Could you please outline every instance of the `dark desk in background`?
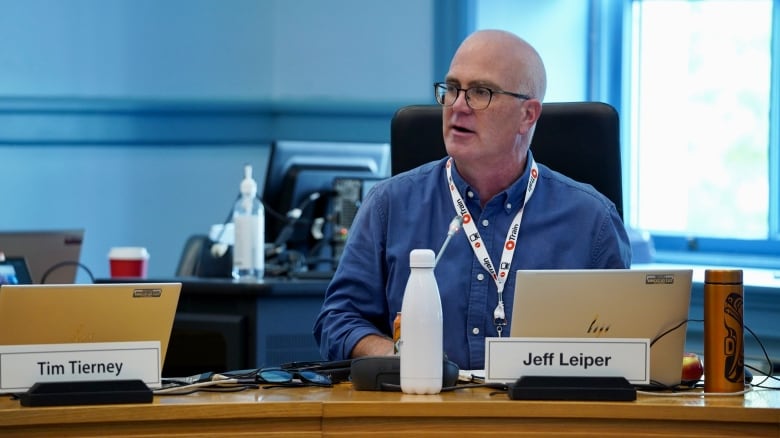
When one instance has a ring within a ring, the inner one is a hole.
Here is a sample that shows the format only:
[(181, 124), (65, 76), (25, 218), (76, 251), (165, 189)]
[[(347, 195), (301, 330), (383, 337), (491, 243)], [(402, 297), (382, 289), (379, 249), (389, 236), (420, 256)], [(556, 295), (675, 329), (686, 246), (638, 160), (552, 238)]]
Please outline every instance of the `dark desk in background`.
[[(292, 361), (321, 360), (312, 332), (313, 323), (321, 307), (328, 281), (278, 278), (269, 278), (258, 282), (248, 283), (222, 279), (187, 277), (140, 279), (144, 282), (181, 282), (182, 288), (163, 372), (164, 377), (186, 376), (209, 371), (221, 371), (273, 366)], [(97, 283), (138, 282), (138, 279), (97, 279)]]

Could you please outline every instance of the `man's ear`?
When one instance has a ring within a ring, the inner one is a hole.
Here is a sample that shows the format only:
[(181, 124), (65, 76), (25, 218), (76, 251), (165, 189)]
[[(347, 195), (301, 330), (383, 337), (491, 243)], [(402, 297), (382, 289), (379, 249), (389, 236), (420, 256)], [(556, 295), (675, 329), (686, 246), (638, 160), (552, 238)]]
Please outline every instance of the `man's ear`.
[(531, 99), (524, 102), (522, 109), (521, 121), (519, 134), (524, 135), (528, 135), (532, 130), (541, 115), (542, 109), (542, 102), (536, 99)]

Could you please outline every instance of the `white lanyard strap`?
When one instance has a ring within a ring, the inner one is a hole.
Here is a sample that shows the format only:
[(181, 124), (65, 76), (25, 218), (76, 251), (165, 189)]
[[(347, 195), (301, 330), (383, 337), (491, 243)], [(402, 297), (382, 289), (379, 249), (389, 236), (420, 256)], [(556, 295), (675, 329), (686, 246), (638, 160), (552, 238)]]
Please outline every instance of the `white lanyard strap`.
[(490, 275), (496, 284), (498, 296), (498, 304), (494, 312), (494, 320), (500, 337), (502, 326), (506, 325), (503, 297), (503, 291), (514, 253), (524, 210), (535, 189), (538, 178), (538, 168), (535, 162), (531, 157), (531, 171), (526, 191), (523, 205), (514, 217), (508, 230), (498, 268), (493, 264), (466, 204), (453, 181), (452, 174), (452, 157), (446, 162), (446, 175), (454, 207), (457, 213), (463, 217), (463, 227), (475, 255), (483, 267)]

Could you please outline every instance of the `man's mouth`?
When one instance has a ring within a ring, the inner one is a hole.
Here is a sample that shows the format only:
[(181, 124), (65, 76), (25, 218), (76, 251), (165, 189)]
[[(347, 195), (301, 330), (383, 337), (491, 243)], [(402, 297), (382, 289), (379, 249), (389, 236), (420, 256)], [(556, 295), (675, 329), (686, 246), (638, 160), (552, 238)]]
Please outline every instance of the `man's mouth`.
[(457, 125), (453, 125), (452, 128), (455, 131), (461, 133), (474, 133), (474, 131), (465, 127)]

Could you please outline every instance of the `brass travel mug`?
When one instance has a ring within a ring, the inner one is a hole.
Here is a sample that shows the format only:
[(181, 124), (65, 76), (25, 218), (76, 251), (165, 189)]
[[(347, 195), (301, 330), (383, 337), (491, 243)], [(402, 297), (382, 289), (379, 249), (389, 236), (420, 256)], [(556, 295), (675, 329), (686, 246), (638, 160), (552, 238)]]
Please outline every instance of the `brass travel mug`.
[(744, 371), (743, 286), (743, 270), (705, 270), (704, 291), (704, 392), (728, 393), (744, 391)]

